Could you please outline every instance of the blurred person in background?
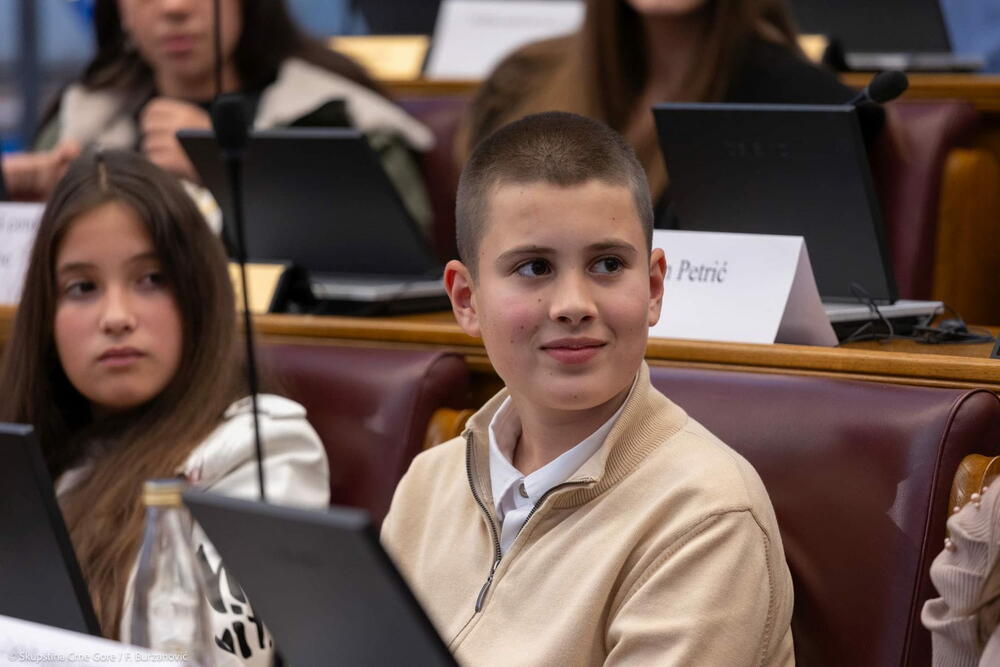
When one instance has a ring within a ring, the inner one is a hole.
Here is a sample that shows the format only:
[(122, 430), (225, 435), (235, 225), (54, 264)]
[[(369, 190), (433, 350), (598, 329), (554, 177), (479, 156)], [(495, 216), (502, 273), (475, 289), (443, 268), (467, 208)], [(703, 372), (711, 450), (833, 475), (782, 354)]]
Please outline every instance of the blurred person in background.
[[(576, 33), (527, 45), (504, 59), (478, 90), (457, 140), (458, 160), (462, 163), (477, 143), (503, 125), (525, 115), (548, 110), (566, 110), (601, 120), (623, 135), (634, 148), (647, 173), (660, 221), (663, 204), (662, 197), (668, 180), (650, 107), (658, 102), (845, 103), (856, 93), (840, 83), (834, 74), (807, 61), (797, 46), (796, 29), (784, 0), (587, 0), (584, 23)], [(884, 121), (880, 108), (862, 112), (867, 137), (876, 134)]]
[[(34, 146), (36, 154), (5, 156), (3, 173), (14, 198), (43, 200), (82, 146), (93, 144), (106, 148), (131, 148), (142, 152), (153, 163), (182, 178), (195, 182), (199, 179), (174, 134), (180, 129), (212, 127), (208, 107), (217, 92), (213, 2), (202, 0), (97, 0), (94, 15), (98, 51), (78, 81), (68, 86), (43, 118)], [(221, 92), (240, 92), (246, 97), (254, 128), (334, 126), (352, 126), (365, 133), (413, 217), (426, 228), (431, 214), (413, 152), (428, 149), (434, 142), (429, 130), (394, 104), (357, 63), (305, 35), (291, 19), (283, 0), (220, 0)]]

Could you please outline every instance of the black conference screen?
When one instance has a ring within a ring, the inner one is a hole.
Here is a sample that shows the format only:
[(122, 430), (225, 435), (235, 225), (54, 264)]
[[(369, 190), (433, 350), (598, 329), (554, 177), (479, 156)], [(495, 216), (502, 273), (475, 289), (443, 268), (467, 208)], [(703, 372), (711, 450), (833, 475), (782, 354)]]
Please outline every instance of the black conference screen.
[(792, 0), (791, 5), (800, 31), (807, 34), (822, 34), (838, 40), (846, 52), (893, 53), (947, 52), (952, 49), (938, 0)]

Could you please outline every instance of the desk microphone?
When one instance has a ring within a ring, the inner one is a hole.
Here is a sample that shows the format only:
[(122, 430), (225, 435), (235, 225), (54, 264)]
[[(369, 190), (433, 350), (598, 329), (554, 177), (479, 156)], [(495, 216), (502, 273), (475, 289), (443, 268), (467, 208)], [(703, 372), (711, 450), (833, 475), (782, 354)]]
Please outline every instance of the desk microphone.
[(246, 359), (249, 389), (251, 398), (260, 501), (266, 503), (263, 461), (263, 450), (260, 434), (258, 400), (258, 378), (246, 274), (247, 257), (243, 208), (242, 177), (244, 157), (249, 138), (246, 104), (242, 97), (236, 94), (218, 95), (212, 104), (211, 111), (212, 126), (224, 160), (231, 194), (232, 230), (236, 243), (237, 258), (242, 288), (243, 316), (246, 350)]
[(876, 74), (865, 88), (848, 103), (854, 105), (869, 102), (881, 104), (894, 100), (907, 90), (909, 83), (907, 76), (900, 70), (888, 70)]

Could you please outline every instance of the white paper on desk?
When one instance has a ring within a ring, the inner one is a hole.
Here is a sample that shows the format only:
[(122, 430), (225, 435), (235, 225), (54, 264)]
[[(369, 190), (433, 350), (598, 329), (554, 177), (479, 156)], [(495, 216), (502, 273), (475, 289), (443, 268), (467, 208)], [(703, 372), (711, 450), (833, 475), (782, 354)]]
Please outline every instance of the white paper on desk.
[(27, 270), (32, 248), (44, 206), (44, 204), (0, 202), (0, 305), (15, 305), (19, 302), (24, 276)]
[(664, 286), (664, 301), (659, 323), (650, 329), (650, 336), (733, 342), (762, 343), (786, 343), (834, 346), (837, 340), (820, 301), (803, 237), (789, 236), (655, 230), (653, 245), (663, 249), (667, 258), (668, 268)]
[(531, 42), (575, 31), (583, 23), (584, 3), (580, 0), (443, 0), (439, 9), (429, 56), (425, 69), (425, 77), (432, 79), (481, 79), (486, 77), (503, 57), (519, 47)]
[(23, 664), (39, 666), (65, 667), (69, 665), (102, 666), (115, 663), (124, 664), (193, 665), (180, 655), (156, 652), (104, 639), (0, 615), (0, 664)]

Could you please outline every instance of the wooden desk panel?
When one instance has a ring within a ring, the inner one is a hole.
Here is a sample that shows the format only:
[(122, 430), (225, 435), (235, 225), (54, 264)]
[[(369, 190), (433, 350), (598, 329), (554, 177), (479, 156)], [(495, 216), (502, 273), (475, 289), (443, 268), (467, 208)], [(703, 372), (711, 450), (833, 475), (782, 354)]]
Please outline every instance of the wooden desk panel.
[[(935, 73), (911, 73), (907, 75), (911, 84), (901, 99), (909, 100), (928, 99), (959, 99), (972, 102), (982, 114), (1000, 114), (1000, 75), (982, 74)], [(872, 79), (873, 73), (846, 73), (839, 76), (846, 85), (861, 89)]]
[[(650, 364), (820, 376), (917, 385), (973, 388), (982, 387), (1000, 392), (1000, 361), (988, 359), (991, 345), (923, 345), (909, 341), (894, 341), (890, 343), (855, 343), (843, 348), (723, 343), (674, 339), (650, 339), (645, 356)], [(466, 335), (459, 329), (450, 312), (383, 318), (365, 318), (269, 314), (255, 317), (256, 328), (262, 340), (311, 344), (332, 344), (403, 348), (447, 348), (463, 354), (487, 392), (496, 385), (496, 377), (480, 340)], [(9, 335), (14, 310), (8, 307), (0, 307), (0, 345)]]
[[(988, 359), (990, 345), (922, 345), (908, 341), (894, 341), (888, 344), (858, 343), (842, 348), (724, 343), (670, 339), (650, 339), (646, 356), (650, 364), (823, 376), (930, 386), (985, 387), (1000, 392), (1000, 361)], [(398, 347), (445, 347), (464, 354), (476, 374), (494, 374), (480, 340), (463, 334), (448, 312), (390, 318), (362, 318), (267, 315), (256, 317), (257, 328), (263, 339), (288, 342), (353, 344)]]
[(0, 351), (8, 339), (11, 332), (15, 310), (13, 307), (0, 305)]
[[(978, 74), (942, 74), (909, 73), (910, 87), (902, 98), (909, 100), (932, 99), (958, 99), (970, 101), (984, 114), (1000, 114), (1000, 75)], [(383, 82), (396, 96), (406, 97), (470, 96), (479, 84), (477, 80), (438, 80), (416, 79), (412, 80), (387, 80)], [(862, 88), (872, 79), (873, 73), (844, 73), (839, 76), (845, 84), (858, 89)]]

